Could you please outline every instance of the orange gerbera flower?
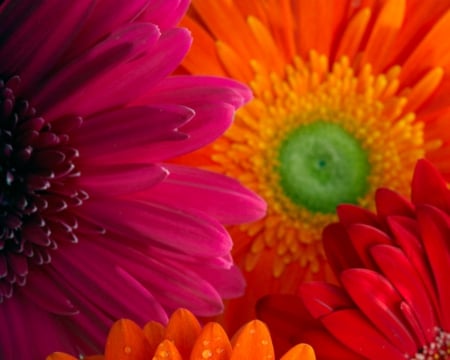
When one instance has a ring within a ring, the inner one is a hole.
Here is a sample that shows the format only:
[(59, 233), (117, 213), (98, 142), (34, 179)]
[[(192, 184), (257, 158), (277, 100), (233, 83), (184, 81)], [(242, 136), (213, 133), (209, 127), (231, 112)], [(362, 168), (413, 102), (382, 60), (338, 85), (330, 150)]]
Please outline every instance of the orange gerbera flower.
[[(200, 359), (207, 360), (233, 360), (248, 359), (269, 360), (275, 358), (271, 337), (266, 325), (258, 320), (253, 320), (242, 327), (230, 341), (223, 328), (218, 323), (210, 322), (202, 328), (198, 321), (192, 313), (184, 309), (179, 309), (172, 314), (168, 324), (165, 328), (157, 322), (150, 322), (142, 329), (133, 321), (126, 319), (119, 320), (112, 326), (106, 342), (105, 354), (85, 357), (85, 360), (179, 360), (187, 359), (196, 360)], [(315, 360), (314, 350), (308, 345), (300, 343), (288, 351), (280, 360)], [(74, 357), (64, 353), (55, 353), (47, 357), (47, 360), (78, 360)]]
[(247, 0), (193, 0), (189, 16), (182, 22), (193, 32), (194, 44), (183, 65), (185, 71), (196, 74), (205, 73), (232, 77), (251, 85), (255, 99), (238, 112), (234, 124), (227, 133), (210, 146), (178, 160), (209, 168), (236, 178), (263, 196), (268, 203), (268, 215), (259, 222), (230, 229), (235, 242), (234, 257), (248, 279), (248, 292), (243, 299), (231, 302), (228, 310), (232, 323), (253, 317), (252, 309), (257, 299), (267, 293), (294, 292), (301, 281), (315, 279), (332, 279), (325, 258), (321, 241), (321, 232), (326, 225), (337, 220), (334, 208), (340, 203), (351, 203), (374, 210), (373, 194), (376, 188), (388, 187), (405, 195), (409, 194), (409, 181), (417, 158), (424, 157), (432, 161), (446, 177), (450, 180), (450, 110), (450, 43), (447, 39), (450, 29), (450, 1), (391, 0), (315, 0)]

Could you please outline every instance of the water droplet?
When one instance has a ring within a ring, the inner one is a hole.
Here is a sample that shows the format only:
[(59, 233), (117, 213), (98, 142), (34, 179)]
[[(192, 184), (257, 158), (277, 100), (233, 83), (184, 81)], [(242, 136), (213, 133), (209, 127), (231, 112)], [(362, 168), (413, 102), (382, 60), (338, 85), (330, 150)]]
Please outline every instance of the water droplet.
[(159, 356), (163, 358), (167, 358), (169, 355), (169, 353), (167, 351), (163, 350), (159, 352)]
[(202, 358), (205, 359), (209, 359), (212, 355), (212, 351), (208, 349), (206, 349), (202, 351)]
[(223, 353), (225, 350), (224, 348), (216, 348), (216, 353), (219, 354)]
[(249, 330), (249, 332), (251, 335), (255, 334), (256, 330), (252, 328), (252, 329)]
[(267, 340), (263, 340), (261, 341), (262, 345), (268, 345), (269, 343), (269, 341)]
[(208, 340), (203, 340), (202, 344), (206, 347), (207, 346), (209, 345), (210, 341)]
[(123, 350), (125, 354), (130, 354), (132, 352), (132, 348), (131, 347), (127, 345), (128, 346), (124, 346)]

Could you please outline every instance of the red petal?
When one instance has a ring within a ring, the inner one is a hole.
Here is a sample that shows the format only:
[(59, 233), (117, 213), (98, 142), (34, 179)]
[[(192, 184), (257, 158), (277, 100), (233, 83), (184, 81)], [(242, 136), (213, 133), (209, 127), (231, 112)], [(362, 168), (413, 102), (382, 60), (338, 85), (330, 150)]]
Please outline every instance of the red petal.
[(375, 198), (377, 213), (380, 217), (385, 218), (392, 215), (402, 215), (410, 217), (414, 217), (415, 215), (413, 206), (410, 201), (401, 195), (389, 189), (381, 188), (376, 191)]
[(300, 285), (300, 293), (305, 306), (314, 318), (320, 318), (332, 312), (337, 309), (348, 308), (353, 308), (353, 303), (341, 287), (323, 282), (311, 282)]
[[(416, 270), (405, 255), (401, 250), (390, 246), (380, 245), (372, 249), (372, 253), (382, 272), (395, 288), (402, 297), (410, 306), (413, 310), (418, 321), (426, 336), (429, 341), (433, 339), (435, 333), (434, 331), (437, 324), (436, 319), (431, 300)], [(418, 338), (422, 337), (419, 333)]]
[(331, 334), (349, 348), (365, 358), (374, 359), (404, 360), (405, 358), (403, 353), (390, 344), (388, 340), (375, 329), (372, 325), (358, 310), (346, 309), (334, 312), (322, 318), (321, 321)]
[(369, 268), (373, 269), (376, 268), (374, 263), (370, 255), (370, 248), (375, 245), (380, 244), (391, 244), (392, 241), (388, 235), (382, 231), (378, 229), (368, 225), (362, 224), (354, 224), (349, 226), (347, 230), (350, 238), (352, 242), (354, 248), (358, 254), (363, 264), (363, 268)]
[(363, 264), (358, 254), (355, 250), (344, 226), (340, 223), (333, 223), (324, 228), (322, 236), (324, 249), (330, 265), (336, 275), (345, 269), (355, 267), (363, 267)]
[(414, 339), (408, 331), (401, 319), (401, 313), (398, 309), (398, 305), (402, 299), (394, 288), (385, 278), (375, 271), (364, 269), (351, 269), (344, 271), (341, 275), (341, 281), (348, 293), (359, 308), (381, 333), (398, 349), (405, 353), (413, 353), (418, 349)]
[(412, 191), (411, 195), (412, 201), (415, 205), (424, 204), (434, 205), (435, 206), (442, 209), (447, 212), (450, 212), (450, 194), (445, 181), (436, 168), (429, 162), (426, 160), (422, 159), (417, 162), (412, 182)]
[(450, 273), (450, 220), (448, 215), (437, 209), (430, 206), (422, 206), (417, 210), (419, 226), (421, 231), (425, 248), (433, 274), (440, 304), (441, 316), (441, 327), (445, 329), (450, 329), (450, 289), (448, 277)]
[(368, 210), (355, 205), (347, 204), (337, 205), (337, 212), (339, 219), (340, 223), (345, 224), (343, 225), (348, 226), (351, 224), (356, 223), (360, 223), (370, 225), (376, 227), (380, 227), (380, 222), (377, 216), (373, 213)]

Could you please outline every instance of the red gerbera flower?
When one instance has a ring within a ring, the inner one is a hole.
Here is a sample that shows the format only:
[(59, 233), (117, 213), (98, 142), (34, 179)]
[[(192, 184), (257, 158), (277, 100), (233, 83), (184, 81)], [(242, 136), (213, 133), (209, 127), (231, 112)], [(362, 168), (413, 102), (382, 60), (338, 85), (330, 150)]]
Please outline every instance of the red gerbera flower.
[(161, 164), (166, 160), (201, 147), (219, 136), (229, 126), (235, 109), (251, 98), (247, 87), (225, 79), (198, 77), (166, 77), (178, 66), (191, 44), (190, 32), (175, 25), (188, 7), (188, 0), (83, 0), (71, 1), (49, 0), (10, 0), (0, 6), (0, 359), (41, 359), (51, 351), (62, 350), (75, 354), (100, 350), (110, 325), (118, 318), (127, 317), (141, 323), (149, 319), (166, 322), (168, 313), (181, 306), (200, 316), (211, 316), (222, 311), (222, 297), (238, 296), (243, 290), (243, 280), (230, 257), (231, 239), (222, 224), (250, 221), (263, 215), (264, 203), (232, 179), (191, 168)]
[(339, 285), (323, 282), (306, 283), (300, 287), (300, 298), (278, 296), (265, 299), (260, 305), (261, 314), (285, 344), (300, 339), (309, 343), (315, 348), (319, 359), (381, 359), (388, 360), (421, 359), (450, 359), (450, 284), (448, 277), (450, 270), (450, 193), (444, 180), (434, 167), (424, 159), (417, 163), (413, 179), (411, 202), (391, 190), (379, 189), (376, 193), (376, 214), (352, 205), (341, 205), (338, 209), (339, 222), (328, 226), (323, 235), (325, 249), (331, 265), (339, 281)]

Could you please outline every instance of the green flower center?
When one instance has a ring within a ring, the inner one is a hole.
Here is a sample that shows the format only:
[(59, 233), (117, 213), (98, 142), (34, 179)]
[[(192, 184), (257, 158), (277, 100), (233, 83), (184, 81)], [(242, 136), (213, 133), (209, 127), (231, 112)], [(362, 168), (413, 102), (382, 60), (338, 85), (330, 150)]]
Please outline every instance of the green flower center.
[(341, 203), (357, 203), (358, 199), (367, 192), (370, 167), (367, 154), (362, 147), (359, 141), (340, 126), (335, 124), (319, 121), (298, 128), (291, 132), (282, 142), (279, 151), (279, 164), (280, 184), (285, 194), (296, 204), (314, 212), (333, 213), (337, 205)]

